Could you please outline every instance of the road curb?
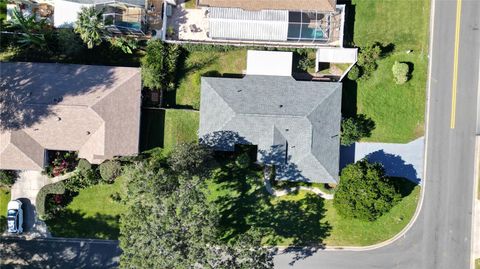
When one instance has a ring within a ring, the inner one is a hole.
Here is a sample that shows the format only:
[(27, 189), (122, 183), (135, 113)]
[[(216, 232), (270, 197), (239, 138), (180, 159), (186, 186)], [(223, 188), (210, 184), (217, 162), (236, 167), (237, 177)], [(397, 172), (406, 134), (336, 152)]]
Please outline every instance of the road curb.
[[(476, 222), (476, 218), (480, 218), (480, 216), (476, 215), (477, 205), (479, 205), (478, 200), (477, 194), (480, 174), (480, 135), (477, 135), (475, 139), (476, 139), (475, 152), (475, 159), (474, 174), (473, 195), (474, 199), (472, 199), (472, 210), (471, 237), (471, 261), (470, 268), (473, 269), (475, 268), (475, 259), (480, 257), (476, 257), (474, 253), (480, 253), (480, 249), (475, 249), (475, 247), (480, 248), (480, 242), (480, 238), (475, 237), (476, 233), (480, 234), (480, 227), (475, 227)], [(479, 241), (476, 245), (475, 240)]]

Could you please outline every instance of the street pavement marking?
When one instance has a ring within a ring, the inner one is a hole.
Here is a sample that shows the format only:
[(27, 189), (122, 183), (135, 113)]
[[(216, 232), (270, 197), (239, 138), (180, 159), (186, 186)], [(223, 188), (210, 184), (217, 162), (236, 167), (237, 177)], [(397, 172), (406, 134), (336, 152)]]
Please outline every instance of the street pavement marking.
[(452, 84), (452, 95), (451, 118), (451, 123), (450, 128), (453, 129), (455, 128), (456, 106), (457, 83), (458, 71), (458, 56), (459, 44), (460, 32), (461, 16), (462, 0), (457, 0), (456, 13), (456, 25), (455, 32), (454, 55), (453, 75)]

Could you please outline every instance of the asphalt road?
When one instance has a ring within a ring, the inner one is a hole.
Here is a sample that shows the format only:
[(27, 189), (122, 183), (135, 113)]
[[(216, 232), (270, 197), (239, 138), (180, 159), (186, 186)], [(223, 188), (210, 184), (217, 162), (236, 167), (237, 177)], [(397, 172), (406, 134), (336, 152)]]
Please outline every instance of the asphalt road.
[(65, 240), (60, 238), (56, 239), (46, 239), (26, 240), (16, 237), (0, 237), (0, 269), (15, 268), (43, 268), (47, 269), (52, 268), (114, 268), (118, 266), (118, 262), (120, 251), (117, 241), (99, 240), (81, 240), (71, 239)]
[[(456, 0), (436, 0), (435, 9), (431, 61), (431, 80), (430, 111), (428, 118), (426, 169), (424, 199), (420, 213), (412, 228), (396, 241), (384, 247), (368, 251), (318, 251), (286, 252), (275, 257), (275, 268), (289, 268), (349, 268), (363, 269), (386, 268), (465, 269), (470, 267), (471, 226), (473, 191), (474, 149), (477, 111), (476, 107), (479, 88), (480, 12), (480, 0), (464, 0), (461, 15), (461, 27), (458, 60), (459, 64), (456, 106), (455, 128), (451, 130), (452, 85), (453, 71)], [(38, 268), (108, 268), (117, 265), (119, 250), (116, 241), (81, 240), (36, 240), (28, 241), (13, 239), (0, 238), (0, 257), (1, 267), (25, 264)]]
[(428, 119), (427, 133), (425, 190), (423, 204), (419, 215), (413, 226), (398, 240), (384, 247), (369, 251), (317, 251), (295, 261), (296, 253), (288, 253), (276, 256), (275, 261), (276, 268), (395, 268), (457, 269), (470, 268), (473, 188), (473, 183), (477, 95), (479, 90), (480, 10), (480, 0), (466, 0), (462, 1), (458, 62), (458, 79), (456, 101), (455, 129), (451, 129), (452, 85), (454, 60), (456, 13), (456, 0), (436, 0), (434, 4), (434, 22), (431, 58), (431, 75), (430, 79), (431, 93), (429, 102), (430, 108)]

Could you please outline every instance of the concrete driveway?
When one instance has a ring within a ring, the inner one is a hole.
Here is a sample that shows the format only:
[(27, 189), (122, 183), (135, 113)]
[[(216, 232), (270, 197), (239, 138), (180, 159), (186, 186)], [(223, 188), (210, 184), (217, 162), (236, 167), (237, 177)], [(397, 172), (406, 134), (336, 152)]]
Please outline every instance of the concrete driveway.
[(405, 144), (389, 143), (382, 143), (360, 142), (348, 147), (341, 147), (341, 155), (340, 168), (342, 168), (349, 164), (365, 158), (372, 162), (378, 162), (382, 163), (388, 176), (401, 177), (406, 178), (416, 183), (421, 183), (423, 173), (424, 159), (424, 136), (415, 140)]

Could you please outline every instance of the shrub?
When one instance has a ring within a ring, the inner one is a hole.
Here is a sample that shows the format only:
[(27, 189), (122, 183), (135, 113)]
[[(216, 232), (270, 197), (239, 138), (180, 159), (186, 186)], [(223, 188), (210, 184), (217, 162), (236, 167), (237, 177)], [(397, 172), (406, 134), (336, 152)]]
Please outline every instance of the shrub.
[(92, 165), (85, 159), (80, 159), (76, 168), (79, 173), (83, 175), (84, 175), (89, 172), (88, 171), (92, 170)]
[(10, 170), (0, 170), (0, 187), (10, 187), (15, 183), (17, 176), (17, 175), (16, 171)]
[(358, 66), (356, 65), (354, 65), (349, 72), (347, 76), (348, 78), (349, 79), (353, 81), (357, 80), (360, 76), (360, 70)]
[(38, 215), (40, 219), (44, 220), (50, 217), (47, 213), (45, 209), (45, 201), (48, 194), (62, 194), (65, 192), (65, 188), (64, 184), (62, 181), (55, 183), (44, 186), (38, 193), (36, 199), (36, 207)]
[(235, 163), (239, 168), (244, 169), (248, 168), (250, 166), (250, 162), (251, 162), (249, 157), (247, 153), (243, 153), (236, 158)]
[(350, 164), (341, 171), (341, 179), (334, 196), (334, 205), (340, 215), (349, 218), (356, 218), (362, 220), (373, 221), (388, 211), (401, 199), (401, 195), (389, 178), (386, 177), (382, 165), (378, 163), (370, 163), (364, 159), (354, 164)]
[(362, 114), (342, 120), (341, 127), (342, 131), (341, 136), (341, 145), (348, 146), (359, 140), (364, 137), (368, 137), (371, 136), (371, 133), (375, 127), (375, 124), (373, 120), (369, 118)]
[(94, 169), (89, 169), (91, 170), (78, 171), (68, 179), (64, 181), (65, 189), (66, 189), (72, 192), (79, 192), (80, 190), (96, 184), (99, 182), (99, 176)]
[(313, 59), (308, 58), (306, 54), (305, 56), (300, 59), (298, 63), (297, 68), (301, 70), (306, 71), (310, 68), (315, 66), (315, 60)]
[(119, 162), (117, 161), (111, 160), (109, 161), (103, 162), (103, 163), (99, 165), (100, 177), (101, 175), (102, 180), (108, 183), (111, 183), (121, 174), (122, 168)]
[(392, 70), (395, 82), (398, 84), (403, 84), (408, 81), (409, 66), (405, 63), (401, 63), (397, 61), (396, 60), (393, 66), (392, 65)]
[(362, 48), (361, 49), (359, 54), (358, 57), (357, 65), (361, 67), (362, 71), (362, 77), (367, 78), (376, 70), (377, 66), (376, 62), (381, 56), (382, 49), (380, 45), (378, 44), (372, 44), (374, 45), (369, 45)]

